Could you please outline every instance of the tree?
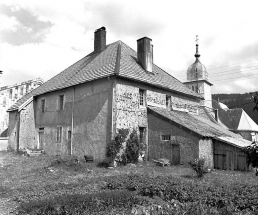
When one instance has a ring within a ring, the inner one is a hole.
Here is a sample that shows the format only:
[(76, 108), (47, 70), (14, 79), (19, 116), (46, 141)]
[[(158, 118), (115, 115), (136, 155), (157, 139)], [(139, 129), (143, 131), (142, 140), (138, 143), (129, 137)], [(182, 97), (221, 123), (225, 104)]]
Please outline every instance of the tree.
[(257, 110), (258, 112), (258, 94), (257, 91), (254, 97), (253, 95), (253, 99), (255, 103), (255, 108), (254, 106), (253, 111)]
[[(258, 143), (254, 142), (251, 145), (246, 147), (245, 150), (245, 151), (247, 155), (247, 162), (249, 166), (251, 164), (253, 168), (257, 168), (258, 166)], [(258, 175), (257, 171), (256, 174), (257, 175)]]

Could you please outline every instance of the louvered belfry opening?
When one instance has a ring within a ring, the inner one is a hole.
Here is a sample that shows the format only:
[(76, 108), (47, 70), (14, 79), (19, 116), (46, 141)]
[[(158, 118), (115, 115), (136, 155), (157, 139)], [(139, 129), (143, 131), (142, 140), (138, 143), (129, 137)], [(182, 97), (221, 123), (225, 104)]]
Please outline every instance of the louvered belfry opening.
[(102, 27), (100, 28), (96, 30), (95, 29), (94, 36), (94, 52), (97, 53), (103, 51), (106, 47), (106, 28), (104, 27)]
[(149, 72), (152, 72), (153, 56), (153, 50), (152, 39), (151, 39), (147, 37), (143, 37), (143, 38), (137, 40), (137, 54), (138, 62), (143, 68), (145, 70)]

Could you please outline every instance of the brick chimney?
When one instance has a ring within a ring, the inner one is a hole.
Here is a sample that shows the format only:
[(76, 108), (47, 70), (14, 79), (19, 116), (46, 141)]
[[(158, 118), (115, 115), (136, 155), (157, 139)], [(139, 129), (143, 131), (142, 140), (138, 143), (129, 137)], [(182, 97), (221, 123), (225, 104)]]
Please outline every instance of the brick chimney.
[(104, 27), (102, 27), (100, 28), (96, 30), (95, 29), (94, 36), (94, 52), (97, 53), (103, 51), (106, 47), (106, 28)]
[(149, 72), (152, 72), (153, 56), (153, 50), (152, 39), (148, 38), (149, 37), (144, 37), (142, 38), (137, 40), (137, 54), (138, 62), (143, 68), (144, 69)]

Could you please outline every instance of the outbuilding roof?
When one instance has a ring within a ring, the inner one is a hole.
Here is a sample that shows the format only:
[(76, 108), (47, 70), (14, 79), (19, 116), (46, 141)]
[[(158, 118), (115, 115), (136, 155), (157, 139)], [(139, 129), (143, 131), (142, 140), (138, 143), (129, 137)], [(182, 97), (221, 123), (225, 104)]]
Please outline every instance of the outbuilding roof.
[(238, 134), (236, 134), (224, 128), (217, 124), (212, 122), (208, 119), (202, 117), (198, 115), (191, 114), (187, 112), (177, 111), (168, 111), (167, 109), (155, 107), (148, 107), (148, 111), (152, 113), (156, 114), (171, 121), (172, 122), (184, 127), (185, 128), (204, 137), (210, 137), (215, 139), (219, 139), (224, 142), (226, 142), (241, 148), (243, 147), (251, 144), (251, 142), (242, 138), (242, 136)]
[(36, 96), (57, 90), (77, 85), (98, 79), (115, 75), (119, 77), (130, 79), (159, 87), (191, 97), (202, 99), (202, 96), (194, 92), (174, 77), (166, 72), (153, 63), (153, 72), (146, 72), (137, 61), (137, 53), (131, 48), (121, 41), (117, 41), (107, 46), (103, 51), (98, 53), (92, 52), (46, 82), (42, 85), (23, 97), (7, 110), (8, 111), (16, 110), (28, 99), (32, 96)]

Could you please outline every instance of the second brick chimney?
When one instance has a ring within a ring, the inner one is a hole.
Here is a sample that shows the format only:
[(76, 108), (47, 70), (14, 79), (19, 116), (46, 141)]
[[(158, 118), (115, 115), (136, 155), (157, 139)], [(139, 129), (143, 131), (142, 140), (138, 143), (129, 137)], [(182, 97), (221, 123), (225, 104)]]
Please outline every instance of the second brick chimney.
[(149, 37), (144, 37), (142, 38), (137, 40), (137, 54), (138, 62), (143, 68), (144, 69), (149, 72), (152, 72), (153, 56), (153, 50), (152, 39), (148, 38)]
[(100, 28), (96, 30), (95, 29), (94, 36), (94, 52), (97, 53), (103, 51), (106, 47), (106, 28), (104, 27), (102, 27)]

